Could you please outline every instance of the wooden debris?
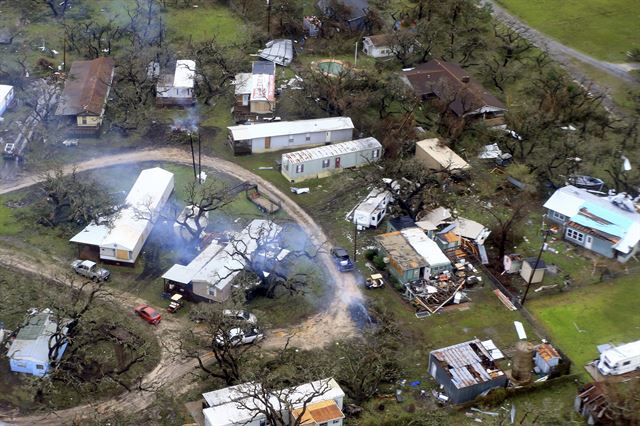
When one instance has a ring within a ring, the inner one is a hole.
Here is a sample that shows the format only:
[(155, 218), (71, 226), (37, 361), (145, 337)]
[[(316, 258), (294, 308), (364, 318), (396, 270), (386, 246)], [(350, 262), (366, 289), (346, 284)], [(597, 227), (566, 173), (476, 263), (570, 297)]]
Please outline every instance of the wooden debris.
[(498, 298), (507, 308), (508, 309), (512, 311), (516, 311), (517, 309), (514, 304), (510, 301), (506, 295), (496, 288), (493, 292)]

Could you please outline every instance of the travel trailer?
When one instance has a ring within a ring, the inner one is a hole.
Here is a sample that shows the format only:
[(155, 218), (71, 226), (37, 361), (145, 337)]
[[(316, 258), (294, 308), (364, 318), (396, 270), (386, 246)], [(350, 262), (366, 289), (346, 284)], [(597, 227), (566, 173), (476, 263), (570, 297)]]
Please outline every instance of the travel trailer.
[(634, 342), (628, 343), (617, 347), (611, 346), (602, 351), (600, 357), (597, 367), (600, 373), (604, 375), (621, 375), (635, 370), (640, 368), (640, 340)]

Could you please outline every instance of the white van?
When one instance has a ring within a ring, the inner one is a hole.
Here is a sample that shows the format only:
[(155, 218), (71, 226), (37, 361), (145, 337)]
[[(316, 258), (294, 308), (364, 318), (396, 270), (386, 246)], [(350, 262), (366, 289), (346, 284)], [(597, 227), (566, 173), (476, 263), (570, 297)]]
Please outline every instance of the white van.
[(635, 370), (640, 368), (640, 340), (616, 347), (612, 347), (603, 351), (601, 354), (597, 367), (600, 373), (604, 375), (621, 375)]

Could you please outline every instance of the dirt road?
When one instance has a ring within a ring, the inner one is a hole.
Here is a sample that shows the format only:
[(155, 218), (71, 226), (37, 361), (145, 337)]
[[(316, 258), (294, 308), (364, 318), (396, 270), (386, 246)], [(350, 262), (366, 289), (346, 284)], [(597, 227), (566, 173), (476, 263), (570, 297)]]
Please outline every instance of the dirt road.
[[(279, 348), (290, 338), (290, 345), (306, 349), (322, 347), (338, 339), (355, 335), (356, 328), (349, 314), (348, 306), (363, 299), (353, 274), (340, 274), (327, 253), (320, 253), (319, 260), (328, 272), (334, 286), (329, 293), (334, 295), (326, 310), (317, 314), (304, 322), (288, 329), (269, 330), (263, 346), (267, 348)], [(42, 415), (15, 417), (8, 413), (0, 413), (0, 423), (52, 425), (71, 424), (96, 413), (136, 412), (145, 409), (155, 401), (155, 392), (137, 392), (123, 394), (113, 399)], [(315, 244), (321, 245), (328, 239), (322, 230), (309, 215), (285, 194), (266, 180), (231, 162), (214, 157), (202, 156), (202, 165), (230, 175), (244, 181), (248, 180), (257, 183), (261, 191), (271, 197), (279, 200), (284, 211), (302, 227)], [(174, 395), (187, 388), (190, 372), (197, 368), (197, 363), (176, 359), (171, 352), (171, 348), (163, 348), (159, 365), (143, 379), (143, 386), (157, 389), (170, 386)], [(160, 161), (191, 164), (191, 154), (178, 149), (164, 148), (102, 157), (65, 167), (64, 172), (69, 173), (73, 170), (84, 171), (116, 165), (149, 161)], [(5, 249), (0, 249), (0, 262), (10, 267), (33, 273), (42, 273), (42, 259), (31, 259)], [(187, 325), (173, 317), (163, 321), (155, 331), (161, 342), (172, 341), (171, 336)], [(9, 183), (0, 183), (0, 195), (25, 188), (41, 181), (43, 177), (39, 175), (23, 177)], [(109, 297), (120, 303), (130, 306), (145, 301), (127, 293), (112, 290)], [(66, 271), (55, 269), (46, 271), (48, 277), (62, 276)]]
[[(522, 35), (533, 44), (547, 51), (551, 57), (563, 66), (579, 81), (586, 81), (588, 80), (582, 71), (577, 68), (570, 60), (577, 60), (593, 67), (603, 72), (620, 79), (628, 83), (635, 85), (639, 84), (638, 80), (632, 76), (628, 70), (640, 68), (639, 64), (612, 63), (600, 60), (563, 44), (533, 28), (500, 6), (494, 0), (482, 0), (483, 3), (491, 6), (493, 10), (493, 16), (498, 20), (508, 26), (515, 29), (527, 29)], [(607, 88), (598, 85), (594, 83), (594, 85), (591, 90), (600, 94), (605, 95), (607, 101), (605, 105), (616, 112), (620, 110), (612, 101), (607, 92)]]

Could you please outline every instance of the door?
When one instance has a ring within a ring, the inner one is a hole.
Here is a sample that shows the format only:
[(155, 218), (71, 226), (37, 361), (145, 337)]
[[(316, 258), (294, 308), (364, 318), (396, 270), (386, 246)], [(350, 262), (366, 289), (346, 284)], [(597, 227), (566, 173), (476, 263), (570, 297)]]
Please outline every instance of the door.
[(116, 252), (116, 258), (120, 260), (129, 260), (129, 251), (125, 250), (117, 249)]
[(591, 249), (593, 241), (593, 240), (592, 236), (588, 235), (586, 235), (585, 244), (585, 248), (590, 249)]
[(340, 157), (336, 157), (335, 160), (335, 168), (340, 168), (340, 165), (341, 161)]
[(329, 143), (330, 141), (331, 143), (331, 131), (327, 131), (325, 135), (325, 142)]
[(271, 137), (265, 137), (265, 149), (270, 149), (271, 147)]

